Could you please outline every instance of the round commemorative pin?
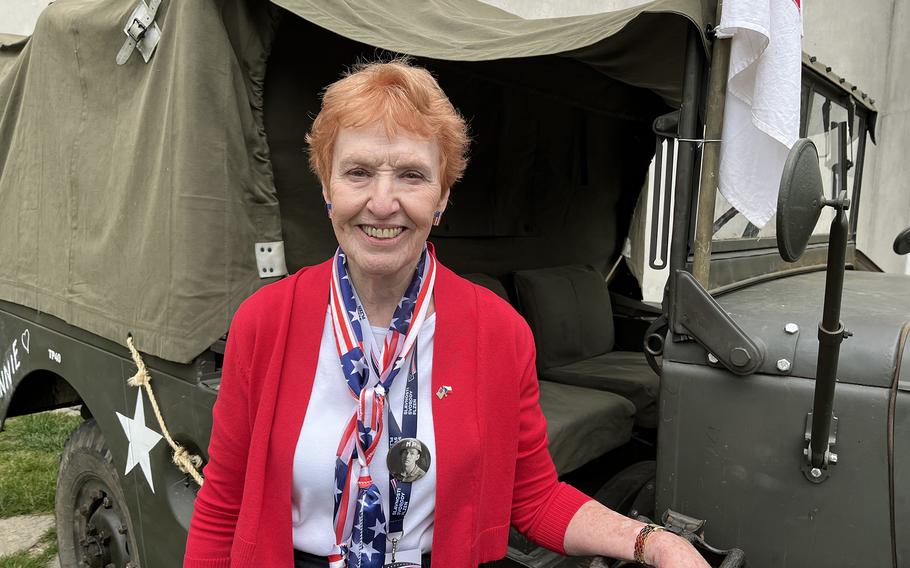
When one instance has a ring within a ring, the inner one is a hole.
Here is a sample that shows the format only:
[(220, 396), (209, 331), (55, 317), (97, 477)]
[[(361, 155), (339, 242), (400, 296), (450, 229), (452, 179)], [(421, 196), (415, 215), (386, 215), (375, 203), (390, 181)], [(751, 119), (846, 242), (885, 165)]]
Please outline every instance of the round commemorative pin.
[(415, 438), (403, 438), (390, 448), (387, 458), (387, 465), (391, 476), (395, 479), (402, 482), (412, 482), (422, 478), (430, 467), (431, 459), (429, 449), (419, 440)]

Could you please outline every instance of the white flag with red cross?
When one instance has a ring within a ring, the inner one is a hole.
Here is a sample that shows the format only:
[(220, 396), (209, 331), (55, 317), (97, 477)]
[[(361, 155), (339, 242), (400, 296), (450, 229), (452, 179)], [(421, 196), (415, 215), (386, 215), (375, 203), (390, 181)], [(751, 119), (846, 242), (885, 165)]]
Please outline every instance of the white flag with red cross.
[(721, 159), (718, 187), (726, 200), (756, 226), (763, 227), (775, 213), (780, 179), (788, 151), (798, 138), (800, 116), (802, 19), (800, 0), (724, 0), (717, 36), (731, 38), (731, 52), (721, 149)]

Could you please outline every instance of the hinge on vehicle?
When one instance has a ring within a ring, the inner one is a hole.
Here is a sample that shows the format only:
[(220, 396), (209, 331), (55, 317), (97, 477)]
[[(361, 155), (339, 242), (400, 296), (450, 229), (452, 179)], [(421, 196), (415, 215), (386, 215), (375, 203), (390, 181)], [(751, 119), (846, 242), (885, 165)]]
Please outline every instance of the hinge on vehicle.
[(116, 58), (117, 65), (123, 65), (128, 61), (134, 49), (138, 50), (146, 63), (150, 60), (161, 37), (161, 31), (154, 19), (161, 0), (151, 0), (147, 3), (143, 0), (139, 0), (138, 4), (128, 18), (123, 30), (127, 37)]
[(749, 336), (701, 285), (690, 273), (678, 269), (675, 275), (670, 275), (677, 279), (672, 305), (671, 329), (674, 334), (694, 339), (704, 347), (709, 353), (708, 359), (713, 363), (712, 356), (729, 370), (738, 375), (747, 375), (754, 372), (760, 367), (765, 355), (763, 344)]

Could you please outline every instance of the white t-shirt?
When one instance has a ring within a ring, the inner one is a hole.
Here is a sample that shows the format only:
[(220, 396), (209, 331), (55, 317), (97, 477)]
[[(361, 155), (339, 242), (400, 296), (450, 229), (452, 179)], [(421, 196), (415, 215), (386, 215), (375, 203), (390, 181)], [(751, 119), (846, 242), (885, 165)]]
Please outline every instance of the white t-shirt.
[[(327, 309), (318, 362), (309, 403), (295, 452), (293, 468), (292, 503), (293, 543), (296, 549), (320, 556), (329, 555), (335, 543), (333, 519), (336, 451), (344, 428), (357, 405), (344, 379), (335, 343), (330, 311)], [(400, 554), (409, 551), (430, 552), (433, 534), (436, 484), (435, 439), (433, 428), (431, 380), (435, 313), (426, 318), (417, 340), (418, 394), (418, 414), (417, 437), (430, 452), (431, 462), (425, 476), (412, 483), (410, 502), (397, 548)], [(386, 462), (388, 451), (388, 420), (370, 466), (370, 472), (383, 497), (385, 519), (389, 521), (389, 474)], [(404, 368), (393, 382), (386, 400), (386, 412), (392, 411), (401, 425), (406, 373)], [(357, 492), (357, 462), (351, 478), (351, 495), (348, 518), (353, 519)], [(373, 328), (377, 343), (381, 345), (387, 329)], [(387, 553), (392, 549), (390, 541), (386, 546)]]

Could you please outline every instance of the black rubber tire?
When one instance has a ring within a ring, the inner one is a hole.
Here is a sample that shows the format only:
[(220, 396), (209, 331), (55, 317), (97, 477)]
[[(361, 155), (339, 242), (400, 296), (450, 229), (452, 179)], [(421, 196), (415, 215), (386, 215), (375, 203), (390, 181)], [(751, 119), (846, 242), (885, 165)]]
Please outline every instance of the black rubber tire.
[[(130, 556), (138, 551), (118, 472), (113, 465), (111, 453), (95, 420), (90, 418), (77, 427), (71, 434), (65, 445), (61, 460), (56, 489), (55, 510), (59, 556), (61, 568), (79, 568), (98, 566), (104, 568), (138, 568), (139, 562)], [(103, 533), (92, 534), (89, 525), (98, 527)], [(88, 549), (83, 545), (86, 538), (94, 544)], [(103, 546), (99, 543), (106, 536), (109, 542)], [(91, 552), (102, 551), (98, 557)], [(120, 529), (109, 530), (118, 524)], [(84, 559), (88, 564), (79, 564)]]

